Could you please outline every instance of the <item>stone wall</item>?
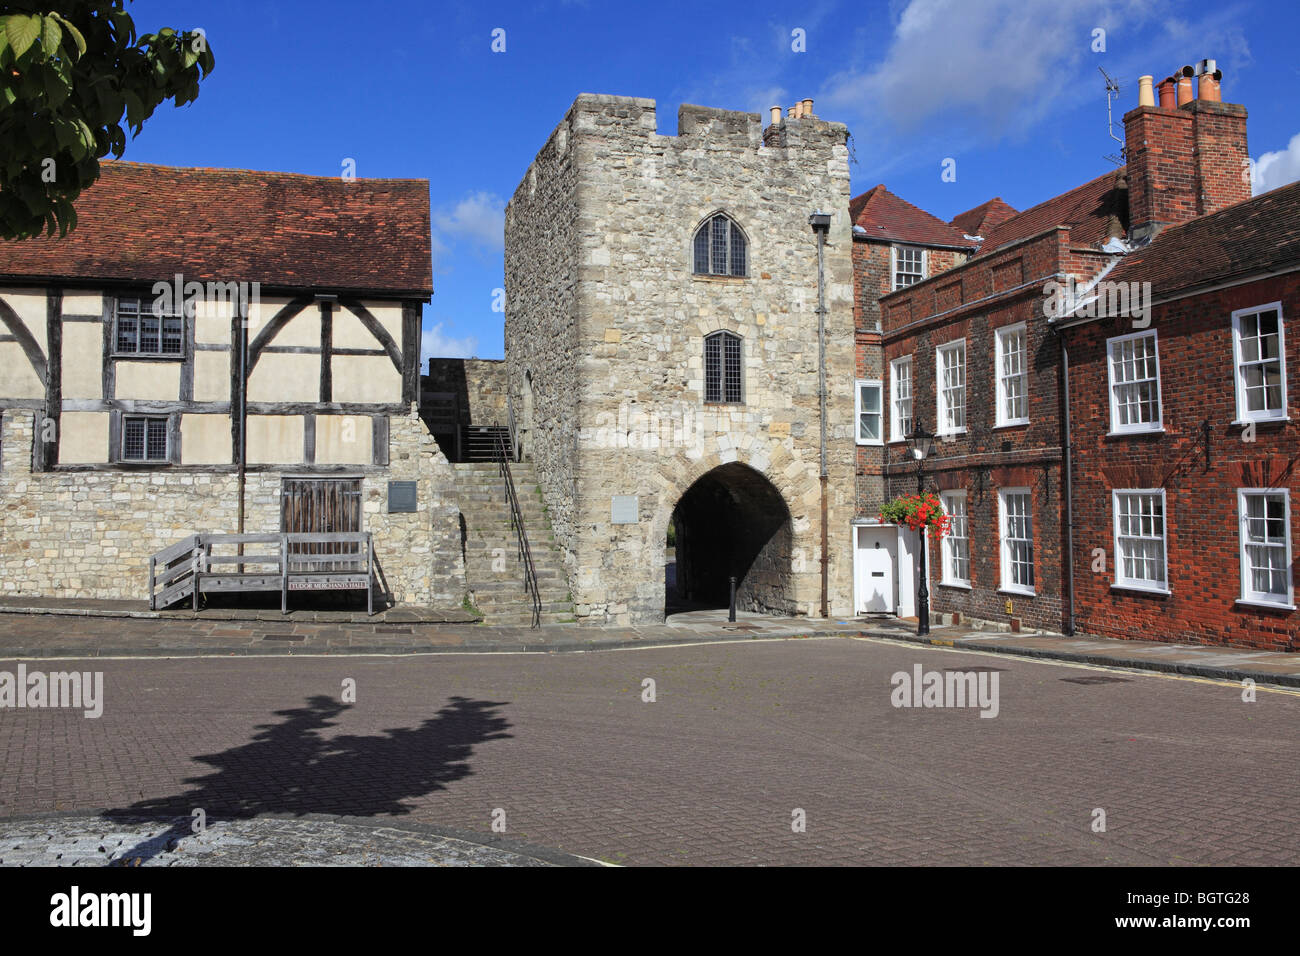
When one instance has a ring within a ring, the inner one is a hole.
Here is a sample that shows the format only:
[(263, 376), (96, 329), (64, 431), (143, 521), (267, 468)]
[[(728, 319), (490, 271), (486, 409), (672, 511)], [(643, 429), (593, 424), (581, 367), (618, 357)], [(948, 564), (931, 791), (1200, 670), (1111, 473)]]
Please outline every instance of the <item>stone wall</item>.
[(421, 382), (422, 393), (450, 393), (457, 396), (460, 414), (460, 424), (508, 424), (507, 381), (505, 360), (490, 360), (455, 358), (430, 358), (428, 372)]
[[(816, 238), (807, 218), (817, 209), (834, 215), (825, 255), (831, 613), (852, 612), (851, 518), (854, 512), (853, 380), (854, 376), (853, 296), (846, 127), (814, 118), (783, 120), (765, 148), (758, 115), (682, 106), (677, 137), (657, 135), (654, 100), (583, 94), (533, 163), (507, 210), (507, 361), (518, 410), (522, 369), (533, 368), (536, 408), (556, 437), (554, 447), (533, 443), (539, 474), (568, 561), (579, 620), (622, 624), (663, 619), (665, 533), (675, 505), (695, 481), (719, 466), (739, 461), (766, 479), (790, 509), (790, 536), (780, 589), (785, 613), (816, 614), (820, 592), (820, 520)], [(749, 274), (744, 278), (694, 276), (690, 256), (692, 235), (703, 220), (719, 210), (731, 216), (749, 238)], [(703, 402), (703, 336), (726, 329), (742, 337), (744, 402), (735, 406)], [(635, 523), (613, 523), (611, 509), (613, 495), (637, 497)], [(771, 553), (763, 555), (764, 604), (773, 594)]]
[(534, 464), (542, 488), (557, 545), (564, 550), (566, 567), (571, 573), (577, 562), (576, 475), (581, 370), (578, 334), (578, 175), (571, 146), (577, 110), (575, 106), (551, 135), (506, 208), (505, 245), (506, 320), (505, 325), (507, 382), (514, 402), (520, 440)]
[[(234, 472), (182, 468), (140, 471), (31, 471), (33, 420), (32, 412), (7, 408), (0, 419), (0, 499), (0, 594), (147, 600), (149, 556), (190, 534), (201, 532), (233, 533), (237, 530), (238, 484)], [(363, 481), (363, 529), (373, 532), (377, 560), (394, 598), (400, 603), (448, 607), (460, 605), (466, 589), (452, 469), (417, 415), (390, 416), (390, 467), (365, 470)], [(280, 531), (280, 471), (250, 471), (246, 478), (246, 531), (251, 533)], [(387, 514), (388, 480), (417, 480), (419, 512)]]

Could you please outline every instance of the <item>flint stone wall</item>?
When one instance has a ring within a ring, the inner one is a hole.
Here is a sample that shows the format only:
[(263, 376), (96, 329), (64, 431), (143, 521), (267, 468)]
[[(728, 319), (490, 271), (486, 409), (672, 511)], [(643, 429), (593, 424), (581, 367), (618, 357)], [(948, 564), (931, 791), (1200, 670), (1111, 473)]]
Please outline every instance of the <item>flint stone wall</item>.
[[(238, 485), (236, 474), (177, 470), (158, 471), (31, 472), (34, 419), (31, 412), (7, 408), (0, 417), (0, 595), (148, 600), (148, 557), (194, 532), (234, 533), (237, 529)], [(377, 562), (398, 603), (446, 607), (460, 606), (466, 590), (453, 471), (421, 420), (414, 414), (390, 417), (390, 467), (365, 472), (363, 480), (363, 530), (373, 532)], [(279, 532), (281, 471), (247, 473), (245, 500), (247, 533)], [(387, 514), (388, 480), (417, 480), (418, 512)], [(306, 470), (300, 466), (285, 473), (301, 476)]]
[[(779, 588), (766, 587), (765, 609), (812, 615), (820, 609), (820, 519), (816, 237), (807, 219), (815, 209), (833, 214), (825, 260), (831, 614), (852, 612), (851, 520), (854, 512), (853, 382), (855, 367), (847, 128), (813, 118), (783, 120), (765, 148), (758, 115), (682, 106), (677, 137), (657, 135), (654, 100), (583, 94), (549, 138), (506, 210), (507, 366), (517, 410), (524, 369), (531, 370), (540, 434), (531, 447), (572, 583), (580, 621), (623, 624), (663, 619), (665, 533), (674, 506), (695, 480), (719, 465), (737, 461), (766, 476), (791, 513), (791, 543)], [(732, 216), (749, 238), (749, 275), (743, 279), (692, 276), (691, 241), (698, 224), (718, 210)], [(744, 404), (707, 406), (703, 400), (703, 336), (723, 328), (742, 336)], [(619, 525), (610, 520), (612, 495), (637, 496), (638, 522)]]

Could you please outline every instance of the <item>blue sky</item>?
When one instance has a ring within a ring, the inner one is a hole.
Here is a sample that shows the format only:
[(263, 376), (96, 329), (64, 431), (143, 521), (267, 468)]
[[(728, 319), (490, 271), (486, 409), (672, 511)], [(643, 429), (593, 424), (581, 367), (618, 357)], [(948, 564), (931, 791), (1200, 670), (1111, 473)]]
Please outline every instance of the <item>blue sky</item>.
[[(660, 133), (675, 134), (677, 107), (684, 102), (759, 112), (812, 96), (818, 116), (847, 123), (853, 135), (855, 195), (882, 181), (896, 194), (946, 219), (997, 194), (1021, 210), (1112, 168), (1103, 157), (1119, 148), (1107, 135), (1102, 66), (1123, 86), (1115, 117), (1136, 105), (1138, 75), (1164, 76), (1183, 64), (1214, 57), (1224, 73), (1222, 98), (1248, 107), (1250, 147), (1264, 189), (1300, 178), (1300, 71), (1293, 46), (1300, 33), (1300, 6), (1290, 0), (1199, 4), (1158, 0), (912, 0), (861, 2), (771, 0), (635, 3), (618, 0), (538, 0), (530, 3), (336, 2), (137, 0), (129, 7), (142, 33), (164, 26), (205, 29), (218, 63), (196, 103), (180, 110), (164, 106), (126, 150), (126, 159), (177, 165), (218, 166), (338, 175), (350, 157), (359, 176), (425, 178), (431, 182), (435, 296), (424, 312), (425, 354), (503, 356), (502, 314), (492, 312), (493, 290), (503, 285), (502, 210), (533, 157), (579, 92), (616, 93), (657, 99)], [(956, 160), (956, 181), (941, 180), (943, 161)], [(505, 30), (505, 52), (491, 50), (496, 29)], [(803, 30), (805, 50), (795, 52), (794, 30)], [(1104, 30), (1104, 52), (1094, 51), (1096, 30)]]

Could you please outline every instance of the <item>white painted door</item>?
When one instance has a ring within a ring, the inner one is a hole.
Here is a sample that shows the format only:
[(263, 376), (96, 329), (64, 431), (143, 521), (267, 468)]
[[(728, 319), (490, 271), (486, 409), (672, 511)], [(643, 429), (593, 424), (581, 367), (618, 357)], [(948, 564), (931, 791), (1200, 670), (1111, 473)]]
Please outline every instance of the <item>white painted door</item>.
[(895, 608), (894, 561), (893, 550), (889, 546), (895, 534), (893, 527), (881, 528), (858, 527), (857, 582), (857, 613), (874, 612), (893, 612)]

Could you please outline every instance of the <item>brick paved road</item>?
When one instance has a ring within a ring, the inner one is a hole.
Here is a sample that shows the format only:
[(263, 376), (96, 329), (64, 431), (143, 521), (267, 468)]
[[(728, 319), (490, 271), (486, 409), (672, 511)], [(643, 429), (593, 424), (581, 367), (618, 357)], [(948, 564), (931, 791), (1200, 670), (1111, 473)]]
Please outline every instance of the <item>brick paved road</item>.
[[(916, 646), (835, 638), (556, 655), (130, 660), (78, 662), (105, 672), (105, 710), (98, 720), (65, 711), (0, 710), (0, 815), (108, 807), (120, 812), (183, 815), (200, 806), (212, 820), (232, 813), (313, 812), (408, 820), (489, 833), (494, 808), (504, 810), (508, 836), (586, 856), (634, 864), (910, 863), (1199, 864), (1300, 863), (1300, 695), (1261, 690), (1257, 703), (1242, 703), (1238, 687), (1136, 673), (1117, 673)], [(975, 710), (894, 709), (890, 702), (890, 675), (918, 663), (928, 669), (998, 668), (1001, 714), (983, 720)], [(357, 703), (339, 703), (345, 678), (356, 679)], [(1093, 808), (1107, 811), (1107, 833), (1091, 832)], [(791, 832), (792, 809), (806, 810), (807, 832)], [(657, 702), (642, 702), (641, 681), (656, 680)], [(74, 662), (30, 661), (29, 668), (64, 669)]]

